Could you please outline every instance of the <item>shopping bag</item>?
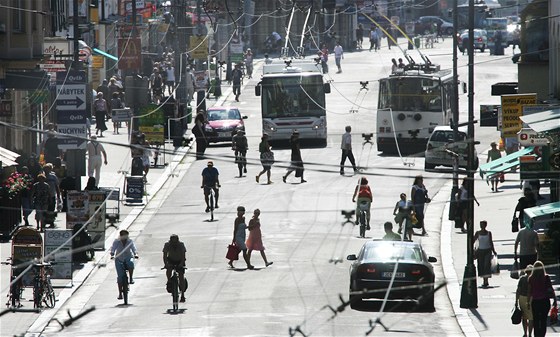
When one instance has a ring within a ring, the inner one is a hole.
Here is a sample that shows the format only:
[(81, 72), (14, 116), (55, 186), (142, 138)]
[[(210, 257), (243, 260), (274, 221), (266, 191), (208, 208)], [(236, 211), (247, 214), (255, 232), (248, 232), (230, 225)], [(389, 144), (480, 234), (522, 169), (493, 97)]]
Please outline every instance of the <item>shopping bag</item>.
[(557, 306), (553, 306), (550, 311), (550, 325), (554, 325), (558, 323), (558, 308)]
[(512, 232), (514, 232), (514, 233), (519, 231), (519, 218), (514, 217), (512, 220), (511, 224), (512, 228)]
[(231, 260), (238, 260), (239, 258), (239, 254), (241, 250), (238, 246), (233, 243), (229, 245), (228, 246), (228, 251), (227, 249), (226, 259)]
[(491, 266), (491, 273), (496, 275), (500, 273), (500, 271), (498, 257), (498, 256), (494, 254), (492, 255)]
[(517, 260), (515, 260), (510, 271), (510, 277), (514, 279), (519, 279), (520, 275), (519, 274), (519, 264)]

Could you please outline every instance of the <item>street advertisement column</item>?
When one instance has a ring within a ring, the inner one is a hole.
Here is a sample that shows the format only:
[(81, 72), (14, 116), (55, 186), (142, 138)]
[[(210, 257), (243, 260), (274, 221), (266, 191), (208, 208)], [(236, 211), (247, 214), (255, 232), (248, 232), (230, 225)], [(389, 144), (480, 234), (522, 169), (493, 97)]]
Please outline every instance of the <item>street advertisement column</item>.
[[(72, 240), (69, 239), (72, 237), (72, 230), (68, 229), (45, 229), (44, 256), (48, 256), (48, 262), (55, 262), (52, 266), (52, 272), (51, 279), (72, 279)], [(57, 251), (53, 254), (52, 254), (55, 250)]]
[(104, 243), (105, 241), (105, 228), (106, 220), (105, 216), (106, 210), (106, 206), (105, 202), (106, 194), (104, 191), (89, 191), (89, 198), (88, 207), (89, 211), (88, 215), (93, 218), (92, 219), (89, 224), (87, 229), (92, 238), (94, 248), (99, 249), (105, 249)]

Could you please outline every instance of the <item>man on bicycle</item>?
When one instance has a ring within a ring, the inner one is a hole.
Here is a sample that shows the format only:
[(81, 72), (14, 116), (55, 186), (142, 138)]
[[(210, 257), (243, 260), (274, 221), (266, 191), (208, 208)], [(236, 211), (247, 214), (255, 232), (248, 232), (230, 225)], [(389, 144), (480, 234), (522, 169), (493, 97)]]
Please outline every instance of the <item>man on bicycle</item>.
[(133, 241), (129, 237), (129, 233), (126, 229), (119, 232), (119, 238), (114, 240), (110, 253), (112, 259), (115, 258), (115, 266), (117, 273), (117, 278), (119, 294), (118, 299), (122, 299), (123, 285), (120, 283), (122, 278), (126, 276), (126, 269), (129, 269), (130, 284), (134, 284), (133, 277), (134, 263), (133, 259), (138, 257), (137, 250)]
[(356, 197), (357, 195), (356, 214), (358, 220), (360, 216), (360, 209), (361, 211), (360, 205), (362, 202), (367, 204), (367, 210), (365, 210), (366, 214), (367, 230), (370, 230), (370, 210), (373, 199), (371, 190), (368, 184), (368, 181), (366, 177), (361, 177), (359, 183), (355, 189), (352, 199), (353, 202), (356, 202)]
[(180, 302), (185, 302), (185, 298), (184, 294), (186, 290), (186, 284), (184, 275), (185, 271), (184, 271), (186, 259), (186, 248), (183, 242), (179, 241), (179, 236), (173, 233), (170, 237), (169, 241), (164, 244), (163, 251), (163, 259), (164, 265), (166, 269), (166, 274), (168, 282), (171, 276), (173, 268), (177, 271), (179, 278), (179, 287), (181, 291), (181, 295)]
[(207, 167), (203, 169), (202, 174), (202, 183), (201, 187), (204, 191), (205, 200), (206, 204), (206, 213), (210, 212), (209, 196), (212, 189), (214, 192), (215, 200), (214, 204), (214, 208), (219, 208), (218, 203), (220, 182), (219, 184), (219, 173), (217, 169), (213, 165), (213, 161), (208, 161)]

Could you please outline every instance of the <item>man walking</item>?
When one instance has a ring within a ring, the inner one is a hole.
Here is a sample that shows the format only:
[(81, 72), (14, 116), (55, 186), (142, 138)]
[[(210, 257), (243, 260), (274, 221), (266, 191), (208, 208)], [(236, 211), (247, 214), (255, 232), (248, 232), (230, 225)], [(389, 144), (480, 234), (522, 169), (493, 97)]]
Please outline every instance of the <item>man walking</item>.
[(514, 259), (517, 260), (518, 256), (518, 246), (520, 246), (519, 255), (519, 269), (523, 270), (530, 264), (534, 264), (537, 259), (537, 250), (539, 242), (537, 233), (533, 229), (528, 226), (526, 226), (519, 231), (515, 241), (514, 252)]
[(338, 41), (337, 41), (334, 49), (335, 59), (335, 63), (338, 69), (337, 73), (341, 73), (342, 72), (341, 67), (341, 59), (343, 59), (344, 58), (343, 53), (343, 49)]
[(235, 99), (238, 103), (239, 101), (239, 97), (241, 92), (240, 90), (241, 86), (241, 82), (243, 75), (239, 64), (236, 64), (232, 74), (233, 94), (235, 95)]
[(352, 165), (354, 172), (357, 172), (357, 168), (355, 163), (355, 159), (353, 155), (352, 148), (351, 130), (351, 126), (346, 126), (345, 129), (346, 132), (343, 134), (341, 144), (342, 156), (340, 166), (340, 175), (344, 175), (344, 167), (347, 157)]
[(107, 155), (105, 150), (102, 144), (97, 141), (97, 136), (92, 135), (90, 140), (87, 144), (88, 160), (88, 177), (95, 177), (97, 185), (99, 184), (100, 178), (100, 171), (102, 164), (102, 154), (104, 164), (107, 165)]

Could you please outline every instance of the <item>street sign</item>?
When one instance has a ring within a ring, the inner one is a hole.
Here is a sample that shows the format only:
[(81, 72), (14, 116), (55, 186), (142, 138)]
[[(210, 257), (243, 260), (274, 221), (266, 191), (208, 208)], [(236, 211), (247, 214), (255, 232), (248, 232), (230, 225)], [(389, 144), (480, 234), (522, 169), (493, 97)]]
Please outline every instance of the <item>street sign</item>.
[(190, 39), (190, 43), (189, 47), (191, 50), (191, 56), (195, 59), (202, 59), (206, 60), (208, 56), (208, 40), (206, 36), (191, 36)]
[(125, 190), (126, 198), (126, 203), (143, 203), (144, 187), (143, 176), (127, 176), (126, 179), (126, 192)]
[(13, 107), (12, 102), (11, 100), (8, 100), (4, 101), (0, 101), (0, 117), (11, 117), (13, 113)]
[(57, 97), (56, 101), (58, 110), (86, 110), (86, 84), (70, 84), (68, 85), (57, 85)]
[(83, 71), (76, 71), (72, 70), (70, 71), (61, 73), (57, 73), (56, 79), (57, 83), (58, 84), (62, 84), (66, 85), (73, 84), (85, 84), (86, 82), (86, 73)]
[[(60, 134), (60, 139), (59, 148), (64, 150), (85, 149), (87, 133), (86, 126), (86, 115), (87, 111), (86, 96), (86, 73), (83, 71), (73, 71), (56, 73), (56, 81), (57, 125), (57, 129)], [(68, 135), (73, 137), (64, 137), (64, 135)]]
[(62, 110), (57, 112), (57, 119), (58, 123), (65, 124), (85, 124), (86, 122), (86, 111), (66, 110)]
[(513, 95), (501, 95), (502, 119), (502, 137), (506, 138), (511, 137), (516, 137), (518, 132), (522, 129), (522, 122), (519, 117), (523, 115), (523, 105), (534, 105), (537, 101), (537, 94), (515, 94)]
[[(59, 148), (64, 150), (73, 149), (86, 149), (86, 143), (87, 133), (85, 121), (83, 123), (69, 124), (57, 124), (57, 130), (59, 134)], [(70, 137), (64, 137), (64, 135), (72, 136)]]
[(524, 128), (516, 135), (518, 136), (519, 144), (523, 146), (539, 146), (546, 145), (550, 143), (550, 141), (546, 135), (542, 133), (538, 133), (530, 128)]
[(122, 109), (112, 109), (111, 112), (111, 120), (114, 122), (129, 122), (132, 116), (132, 112), (131, 112), (130, 108), (126, 108)]

